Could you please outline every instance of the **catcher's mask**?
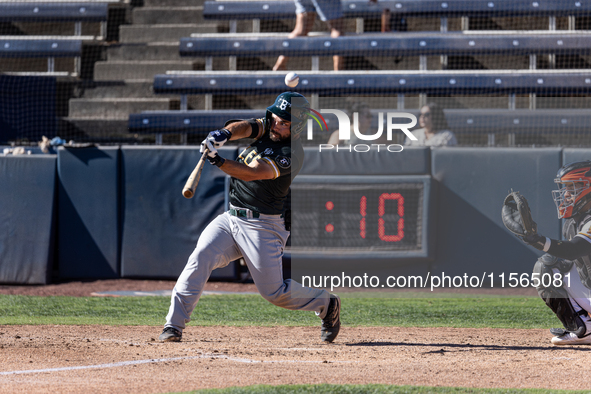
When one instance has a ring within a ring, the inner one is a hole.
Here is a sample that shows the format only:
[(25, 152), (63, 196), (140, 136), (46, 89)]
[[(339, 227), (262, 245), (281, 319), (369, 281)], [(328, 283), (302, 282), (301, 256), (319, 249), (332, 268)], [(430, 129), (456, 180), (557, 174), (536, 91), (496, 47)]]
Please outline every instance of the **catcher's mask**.
[(569, 218), (576, 215), (581, 212), (582, 208), (591, 200), (591, 161), (582, 161), (568, 164), (560, 168), (554, 181), (560, 189), (552, 191), (553, 198), (556, 204), (558, 212), (558, 218)]
[(307, 124), (307, 120), (309, 117), (309, 101), (302, 95), (295, 92), (284, 92), (277, 97), (273, 105), (269, 106), (266, 113), (266, 125), (270, 126), (272, 123), (271, 119), (273, 114), (287, 121), (291, 121), (291, 132), (292, 138), (298, 136), (303, 131)]

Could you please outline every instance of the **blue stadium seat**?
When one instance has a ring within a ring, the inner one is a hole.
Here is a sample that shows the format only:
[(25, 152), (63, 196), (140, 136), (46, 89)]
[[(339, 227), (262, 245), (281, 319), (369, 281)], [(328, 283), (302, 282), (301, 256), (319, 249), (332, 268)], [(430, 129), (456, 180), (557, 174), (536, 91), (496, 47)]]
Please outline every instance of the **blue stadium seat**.
[(219, 111), (192, 110), (190, 111), (147, 111), (137, 114), (130, 114), (128, 123), (130, 131), (141, 133), (205, 133), (220, 128), (228, 119), (245, 119), (264, 116), (265, 110), (235, 110)]
[(6, 3), (2, 2), (0, 5), (0, 22), (26, 21), (30, 22), (41, 21), (106, 21), (108, 16), (108, 3), (78, 2), (45, 2), (47, 3), (14, 2)]
[[(432, 71), (426, 72), (414, 71), (393, 72), (389, 71), (355, 72), (300, 72), (300, 82), (296, 90), (302, 94), (339, 95), (414, 94), (418, 93), (433, 94), (525, 94), (530, 93), (559, 95), (570, 94), (589, 94), (591, 90), (591, 73), (587, 70), (563, 70), (559, 72), (530, 70), (518, 71), (489, 71)], [(153, 87), (156, 94), (209, 94), (220, 95), (243, 94), (276, 94), (286, 89), (283, 73), (263, 72), (242, 72), (238, 75), (234, 72), (203, 72), (180, 71), (155, 75)]]
[(96, 22), (100, 23), (100, 28), (99, 39), (104, 39), (106, 36), (106, 27), (109, 14), (109, 1), (100, 1), (76, 2), (61, 1), (55, 2), (28, 2), (24, 1), (8, 2), (0, 2), (0, 22), (19, 22), (38, 23), (51, 22), (53, 23), (74, 22), (74, 36), (82, 36), (82, 23), (92, 22)]
[(489, 33), (485, 34), (461, 33), (405, 33), (361, 34), (332, 38), (328, 36), (298, 37), (290, 39), (275, 35), (265, 35), (248, 37), (221, 35), (216, 36), (180, 38), (180, 56), (275, 56), (279, 55), (294, 56), (330, 56), (334, 55), (381, 56), (399, 56), (504, 54), (510, 55), (549, 54), (587, 54), (591, 52), (591, 34), (560, 31), (560, 35), (546, 32), (521, 34), (509, 33)]
[(551, 131), (555, 133), (572, 132), (588, 132), (588, 126), (591, 122), (591, 113), (586, 110), (575, 110), (553, 109), (534, 110), (478, 109), (446, 109), (445, 113), (449, 128), (457, 133), (472, 132), (488, 133), (502, 130), (507, 133), (523, 133), (528, 132), (535, 133)]
[[(545, 0), (402, 0), (382, 0), (374, 4), (364, 0), (342, 0), (342, 5), (345, 17), (355, 18), (372, 16), (377, 17), (385, 8), (389, 9), (398, 16), (430, 16), (434, 17), (467, 16), (471, 17), (478, 16), (498, 17), (503, 16), (580, 16), (591, 15), (591, 4), (583, 1)], [(204, 5), (204, 18), (209, 19), (225, 20), (294, 18), (295, 12), (294, 2), (276, 1), (206, 1)]]
[(82, 50), (82, 40), (77, 38), (72, 39), (51, 37), (44, 38), (42, 37), (20, 36), (4, 36), (0, 38), (0, 57), (23, 57), (27, 58), (42, 57), (80, 57)]
[[(0, 36), (0, 58), (47, 58), (47, 67), (46, 71), (30, 72), (23, 72), (27, 75), (37, 74), (42, 75), (51, 75), (67, 77), (70, 76), (78, 76), (80, 73), (80, 58), (82, 54), (82, 49), (83, 39), (91, 39), (94, 37), (72, 36), (57, 36), (53, 37), (35, 36)], [(75, 59), (73, 72), (55, 72), (55, 58), (71, 57)], [(17, 70), (13, 74), (21, 74)]]
[[(564, 133), (581, 133), (588, 132), (588, 126), (591, 122), (591, 113), (587, 110), (560, 110), (556, 109), (532, 110), (482, 109), (445, 109), (445, 115), (450, 129), (458, 134), (467, 133), (488, 134), (501, 132), (506, 133), (538, 133), (550, 131)], [(244, 119), (260, 117), (264, 116), (265, 110), (193, 110), (189, 111), (147, 111), (137, 114), (131, 114), (129, 118), (129, 128), (131, 132), (148, 134), (161, 133), (186, 133), (206, 135), (210, 131), (220, 128), (228, 119)], [(374, 109), (372, 113), (372, 128), (376, 128), (378, 124), (378, 112), (410, 112), (418, 117), (418, 110), (414, 109), (397, 110), (393, 109)], [(324, 115), (328, 118), (333, 115)]]

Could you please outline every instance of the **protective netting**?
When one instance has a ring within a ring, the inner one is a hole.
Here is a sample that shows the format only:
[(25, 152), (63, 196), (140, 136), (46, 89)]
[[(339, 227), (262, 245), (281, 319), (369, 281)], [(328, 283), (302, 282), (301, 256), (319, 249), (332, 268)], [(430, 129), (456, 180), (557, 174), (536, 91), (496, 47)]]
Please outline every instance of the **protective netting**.
[[(225, 118), (261, 116), (279, 93), (289, 89), (282, 80), (289, 70), (300, 74), (300, 84), (292, 89), (305, 95), (316, 110), (321, 99), (333, 97), (363, 98), (377, 122), (377, 112), (406, 111), (418, 117), (425, 104), (434, 103), (441, 108), (459, 146), (589, 146), (591, 139), (588, 131), (591, 83), (591, 34), (589, 30), (591, 8), (583, 2), (417, 0), (369, 2), (342, 0), (343, 18), (339, 26), (342, 37), (331, 37), (329, 25), (315, 17), (306, 36), (288, 37), (297, 25), (293, 1), (213, 2), (186, 0), (22, 2), (0, 0), (0, 144), (36, 145), (44, 138), (98, 143), (179, 144), (198, 144), (208, 131), (221, 127)], [(277, 62), (280, 54), (290, 58), (285, 62)], [(394, 142), (404, 144), (404, 137)]]

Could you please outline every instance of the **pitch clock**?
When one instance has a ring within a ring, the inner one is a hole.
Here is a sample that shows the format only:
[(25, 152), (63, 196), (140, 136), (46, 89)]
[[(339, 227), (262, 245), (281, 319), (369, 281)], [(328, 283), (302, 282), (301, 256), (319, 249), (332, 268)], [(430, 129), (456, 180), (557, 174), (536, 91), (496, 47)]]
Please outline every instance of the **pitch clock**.
[(296, 176), (291, 187), (292, 220), (290, 253), (292, 257), (325, 256), (349, 258), (372, 257), (428, 257), (431, 252), (429, 230), (431, 190), (431, 177), (427, 175), (415, 176), (312, 176)]

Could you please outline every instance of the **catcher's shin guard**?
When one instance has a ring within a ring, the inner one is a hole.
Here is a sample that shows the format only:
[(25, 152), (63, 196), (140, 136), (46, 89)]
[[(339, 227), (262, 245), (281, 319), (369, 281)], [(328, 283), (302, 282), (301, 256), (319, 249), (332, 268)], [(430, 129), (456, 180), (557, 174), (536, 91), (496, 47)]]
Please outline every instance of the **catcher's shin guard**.
[(549, 275), (553, 279), (554, 272), (552, 268), (556, 268), (562, 272), (568, 271), (572, 266), (572, 262), (562, 260), (548, 254), (546, 254), (539, 258), (534, 266), (533, 273), (538, 275), (540, 279), (540, 285), (536, 287), (539, 295), (544, 301), (549, 308), (553, 311), (564, 326), (566, 330), (572, 332), (579, 337), (583, 337), (586, 334), (587, 328), (582, 316), (587, 314), (585, 310), (577, 306), (576, 310), (565, 289), (561, 287), (553, 287), (554, 280), (549, 281), (550, 285), (546, 288), (543, 284), (548, 282), (541, 279), (545, 276)]

